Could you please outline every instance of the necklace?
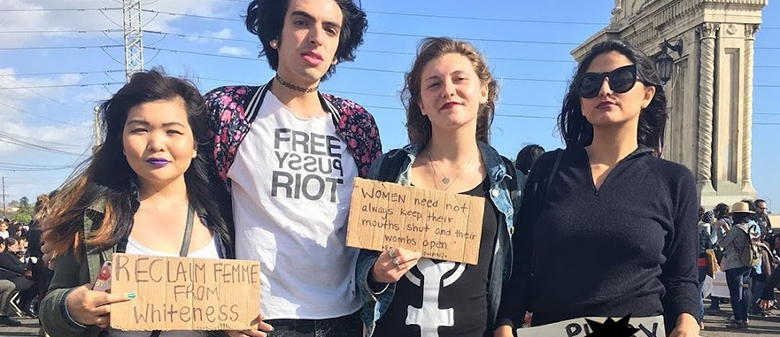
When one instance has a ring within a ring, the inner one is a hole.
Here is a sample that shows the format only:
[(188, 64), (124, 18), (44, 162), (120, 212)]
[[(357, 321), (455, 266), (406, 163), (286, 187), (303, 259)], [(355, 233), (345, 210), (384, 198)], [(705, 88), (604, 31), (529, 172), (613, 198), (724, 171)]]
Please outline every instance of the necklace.
[(435, 164), (431, 154), (428, 149), (427, 153), (429, 161), (431, 165), (434, 170), (434, 182), (438, 190), (438, 184), (435, 178), (435, 172), (439, 172), (443, 177), (441, 181), (446, 187), (442, 190), (446, 191), (451, 185), (450, 184), (455, 182), (462, 174), (465, 170), (471, 163), (471, 159), (465, 164), (461, 167), (457, 175), (452, 179), (451, 179), (445, 175), (443, 170), (439, 169), (437, 165)]
[(309, 93), (317, 91), (319, 85), (316, 86), (311, 88), (304, 88), (285, 81), (277, 74), (275, 75), (275, 79), (281, 84), (285, 87), (292, 90), (303, 93)]

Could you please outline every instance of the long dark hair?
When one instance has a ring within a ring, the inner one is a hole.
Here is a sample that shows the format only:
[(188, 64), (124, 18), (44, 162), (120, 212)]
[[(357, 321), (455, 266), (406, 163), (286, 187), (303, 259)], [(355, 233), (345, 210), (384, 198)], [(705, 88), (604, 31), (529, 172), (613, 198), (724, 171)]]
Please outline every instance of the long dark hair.
[(431, 61), (446, 54), (453, 53), (459, 54), (467, 58), (470, 62), (481, 83), (487, 86), (488, 90), (487, 102), (480, 105), (477, 117), (476, 139), (489, 144), (489, 134), (495, 111), (495, 104), (498, 94), (498, 85), (491, 73), (485, 60), (474, 46), (466, 42), (444, 37), (428, 37), (421, 40), (412, 68), (405, 76), (404, 88), (401, 93), (401, 99), (407, 111), (407, 121), (406, 126), (410, 143), (427, 144), (431, 137), (432, 128), (430, 120), (427, 116), (423, 115), (418, 103), (421, 99), (421, 79), (424, 68)]
[(585, 146), (590, 145), (593, 139), (593, 126), (585, 117), (582, 112), (580, 94), (578, 89), (580, 80), (592, 62), (597, 56), (614, 51), (623, 55), (637, 66), (637, 73), (641, 82), (648, 86), (654, 86), (656, 90), (655, 94), (649, 105), (640, 112), (637, 139), (638, 143), (654, 149), (656, 156), (660, 156), (663, 150), (665, 125), (668, 115), (666, 104), (666, 98), (661, 80), (656, 71), (653, 61), (637, 48), (622, 40), (609, 40), (597, 44), (589, 51), (580, 63), (563, 101), (562, 109), (558, 117), (558, 127), (562, 138), (567, 147), (572, 145)]
[(227, 193), (217, 181), (209, 163), (213, 147), (208, 136), (208, 122), (203, 98), (194, 85), (183, 79), (166, 76), (161, 69), (135, 73), (128, 82), (111, 98), (100, 105), (99, 112), (103, 134), (102, 144), (97, 146), (91, 158), (86, 161), (62, 187), (57, 195), (50, 200), (50, 212), (43, 221), (44, 235), (43, 240), (59, 254), (67, 252), (71, 248), (79, 249), (82, 240), (78, 234), (82, 229), (80, 225), (86, 209), (101, 198), (105, 198), (105, 207), (100, 228), (87, 237), (85, 243), (92, 246), (112, 246), (129, 235), (133, 215), (132, 206), (136, 201), (133, 192), (133, 182), (136, 178), (123, 153), (123, 129), (130, 109), (142, 103), (164, 100), (182, 99), (197, 148), (197, 154), (184, 174), (189, 203), (202, 216), (207, 216), (206, 225), (227, 245), (226, 250), (231, 251), (230, 236), (228, 226), (229, 214), (225, 214), (221, 204)]
[[(270, 46), (270, 40), (276, 40), (281, 43), (281, 34), (290, 0), (254, 0), (249, 3), (245, 20), (245, 25), (248, 31), (258, 37), (262, 45), (260, 56), (265, 56), (271, 68), (277, 71), (279, 60), (278, 51)], [(352, 0), (331, 0), (336, 2), (342, 11), (343, 17), (335, 59), (339, 62), (354, 61), (356, 48), (363, 43), (363, 36), (367, 29), (368, 23), (365, 12)], [(335, 66), (331, 65), (322, 80), (329, 78), (335, 70)]]

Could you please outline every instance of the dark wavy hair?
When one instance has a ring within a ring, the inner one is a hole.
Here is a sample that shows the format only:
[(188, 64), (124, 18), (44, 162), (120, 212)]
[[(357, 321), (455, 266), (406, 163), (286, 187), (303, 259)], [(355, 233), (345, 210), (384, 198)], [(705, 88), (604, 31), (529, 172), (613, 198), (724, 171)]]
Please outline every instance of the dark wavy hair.
[(558, 117), (558, 127), (562, 138), (567, 147), (572, 145), (585, 146), (590, 145), (593, 139), (593, 126), (582, 113), (579, 84), (590, 65), (597, 56), (611, 52), (617, 52), (623, 55), (636, 65), (638, 76), (644, 85), (655, 87), (656, 91), (654, 96), (649, 105), (640, 112), (637, 140), (640, 144), (654, 149), (655, 155), (660, 157), (664, 144), (664, 135), (668, 112), (666, 106), (666, 98), (661, 80), (656, 71), (654, 62), (640, 50), (626, 42), (621, 40), (609, 40), (597, 44), (589, 51), (580, 63), (563, 101), (562, 109)]
[(80, 234), (82, 219), (88, 206), (104, 198), (106, 203), (100, 228), (92, 232), (84, 243), (91, 246), (111, 246), (129, 235), (133, 215), (132, 206), (135, 201), (132, 186), (136, 176), (123, 154), (123, 131), (130, 109), (141, 104), (161, 100), (181, 99), (184, 103), (188, 119), (197, 148), (197, 154), (184, 174), (189, 203), (200, 215), (206, 217), (206, 225), (227, 245), (226, 250), (231, 251), (231, 236), (228, 223), (232, 219), (226, 209), (227, 193), (217, 179), (210, 165), (213, 146), (210, 140), (204, 99), (195, 86), (185, 80), (168, 76), (161, 70), (154, 70), (135, 73), (128, 82), (111, 98), (100, 105), (99, 110), (103, 137), (101, 145), (97, 146), (90, 159), (84, 162), (51, 200), (49, 213), (43, 221), (43, 241), (53, 246), (55, 253), (62, 254), (71, 249), (79, 249), (81, 242)]
[(714, 207), (713, 211), (718, 218), (719, 219), (728, 215), (730, 208), (727, 204), (723, 203), (719, 203)]
[[(270, 41), (275, 39), (280, 43), (281, 34), (290, 0), (253, 0), (248, 4), (245, 22), (247, 30), (258, 37), (262, 45), (260, 56), (265, 56), (271, 68), (277, 71), (279, 59), (278, 51), (270, 46)], [(363, 42), (363, 36), (367, 29), (368, 24), (366, 13), (352, 0), (333, 0), (338, 4), (343, 13), (342, 25), (339, 38), (339, 44), (334, 58), (339, 62), (353, 61), (355, 57), (355, 51)], [(323, 78), (325, 81), (335, 70), (335, 66), (331, 65)]]
[(475, 47), (470, 43), (445, 37), (428, 37), (421, 40), (416, 57), (410, 71), (405, 74), (405, 80), (403, 89), (401, 93), (401, 100), (407, 110), (407, 121), (406, 126), (410, 143), (427, 144), (431, 137), (432, 129), (430, 120), (427, 116), (423, 115), (418, 103), (421, 99), (422, 74), (425, 67), (432, 60), (449, 53), (457, 53), (469, 59), (481, 83), (487, 86), (488, 90), (487, 102), (480, 105), (477, 117), (476, 139), (489, 144), (490, 127), (494, 118), (495, 104), (499, 90), (497, 82), (492, 75), (486, 61)]
[(523, 173), (523, 174), (528, 175), (533, 164), (536, 160), (540, 156), (545, 153), (545, 149), (541, 146), (536, 144), (530, 144), (521, 149), (518, 153), (516, 157), (515, 164), (516, 169)]

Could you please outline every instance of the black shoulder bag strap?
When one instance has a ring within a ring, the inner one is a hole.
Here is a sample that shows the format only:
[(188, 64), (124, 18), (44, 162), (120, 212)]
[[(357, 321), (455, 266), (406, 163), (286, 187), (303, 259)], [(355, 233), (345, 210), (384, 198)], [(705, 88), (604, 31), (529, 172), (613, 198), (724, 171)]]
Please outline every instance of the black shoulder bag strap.
[[(179, 257), (186, 257), (189, 249), (193, 227), (194, 217), (194, 211), (191, 205), (188, 208), (187, 220), (184, 234), (181, 249), (180, 247)], [(159, 337), (162, 331), (158, 330), (154, 330), (149, 337)]]
[[(537, 218), (535, 222), (538, 222), (538, 215), (541, 211), (542, 206), (547, 197), (547, 193), (550, 188), (556, 174), (559, 168), (560, 163), (564, 154), (565, 150), (558, 150), (555, 160), (551, 168), (546, 182), (541, 182), (543, 183), (541, 187), (537, 186), (534, 192), (534, 206), (537, 210)], [(531, 294), (532, 292), (531, 288), (533, 284), (533, 280), (536, 263), (535, 251), (531, 247), (531, 262), (529, 280), (527, 294)], [(531, 225), (531, 229), (529, 234), (532, 238), (534, 236), (533, 230), (536, 226), (535, 223)]]

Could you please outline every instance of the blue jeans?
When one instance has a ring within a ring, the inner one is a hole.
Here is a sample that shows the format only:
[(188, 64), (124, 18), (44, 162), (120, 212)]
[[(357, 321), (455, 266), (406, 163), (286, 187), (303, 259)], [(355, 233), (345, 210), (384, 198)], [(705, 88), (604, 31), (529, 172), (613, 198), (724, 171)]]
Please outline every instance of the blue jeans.
[(750, 277), (751, 267), (739, 267), (731, 269), (725, 271), (726, 275), (727, 283), (730, 293), (731, 304), (734, 314), (735, 321), (742, 322), (746, 322), (748, 317), (749, 299), (749, 294), (747, 286), (749, 275)]
[(700, 322), (703, 321), (705, 311), (704, 308), (704, 303), (703, 301), (704, 297), (702, 295), (702, 289), (703, 283), (707, 275), (708, 269), (708, 267), (704, 266), (706, 267), (699, 267), (698, 269), (699, 285), (698, 291), (699, 289), (700, 305), (700, 312), (699, 318)]
[(309, 320), (303, 319), (278, 319), (265, 321), (274, 327), (274, 331), (268, 334), (269, 337), (361, 337), (363, 333), (363, 325), (358, 312), (349, 315), (330, 319)]

